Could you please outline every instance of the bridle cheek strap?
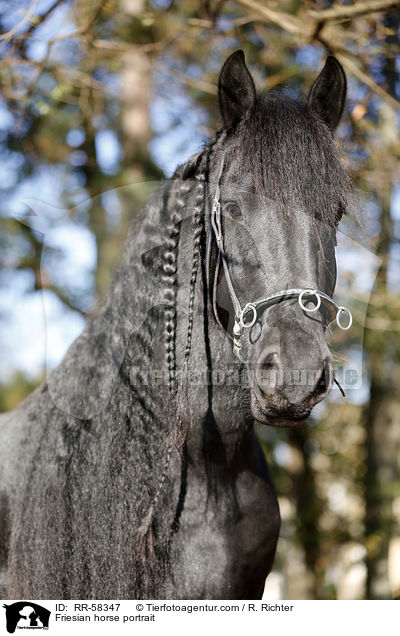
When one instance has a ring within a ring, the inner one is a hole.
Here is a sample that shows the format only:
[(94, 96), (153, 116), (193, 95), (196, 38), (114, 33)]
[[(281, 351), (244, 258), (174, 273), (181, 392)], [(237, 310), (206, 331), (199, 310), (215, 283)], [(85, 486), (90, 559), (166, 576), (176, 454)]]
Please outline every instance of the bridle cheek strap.
[[(241, 311), (241, 306), (238, 298), (235, 292), (232, 282), (227, 261), (224, 250), (222, 229), (221, 222), (220, 202), (214, 200), (213, 209), (211, 219), (212, 225), (218, 248), (218, 257), (217, 264), (219, 269), (220, 262), (222, 262), (227, 284), (236, 315), (239, 315)], [(214, 289), (215, 287), (218, 276), (216, 276), (214, 280)]]
[[(335, 320), (340, 329), (347, 330), (352, 326), (352, 315), (349, 309), (343, 306), (338, 306), (332, 298), (319, 289), (297, 288), (282, 290), (274, 292), (265, 297), (253, 302), (246, 303), (242, 308), (233, 285), (224, 248), (223, 234), (221, 216), (220, 185), (224, 164), (223, 160), (219, 169), (216, 188), (211, 211), (211, 231), (208, 238), (206, 258), (207, 285), (210, 289), (210, 267), (212, 243), (212, 234), (214, 234), (218, 250), (216, 266), (212, 288), (212, 305), (214, 316), (218, 324), (223, 328), (218, 314), (217, 303), (217, 289), (220, 266), (222, 261), (226, 281), (235, 313), (235, 318), (233, 330), (233, 338), (229, 333), (228, 335), (233, 341), (233, 350), (239, 359), (242, 360), (240, 351), (242, 347), (240, 340), (244, 330), (252, 328), (258, 318), (258, 309), (264, 306), (264, 310), (284, 300), (296, 298), (302, 310), (308, 313), (313, 313), (320, 309), (322, 303), (330, 310), (331, 318), (327, 325)], [(348, 314), (348, 323), (344, 325), (341, 318), (343, 314)], [(314, 298), (316, 302), (310, 307), (304, 303)]]
[[(220, 319), (218, 310), (217, 305), (217, 293), (218, 281), (221, 263), (221, 255), (218, 249), (216, 264), (213, 281), (211, 283), (210, 277), (210, 273), (212, 242), (212, 232), (210, 232), (207, 237), (206, 260), (206, 273), (207, 289), (212, 290), (211, 299), (212, 308), (215, 319), (219, 326), (224, 330), (225, 329)], [(228, 337), (233, 341), (233, 337), (227, 332)]]

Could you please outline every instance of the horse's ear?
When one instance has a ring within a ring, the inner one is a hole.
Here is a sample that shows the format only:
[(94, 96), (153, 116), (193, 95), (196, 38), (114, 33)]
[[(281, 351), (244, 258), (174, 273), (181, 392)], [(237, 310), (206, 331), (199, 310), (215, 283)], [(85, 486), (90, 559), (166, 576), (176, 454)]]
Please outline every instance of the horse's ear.
[(318, 115), (328, 126), (333, 133), (339, 123), (345, 103), (347, 82), (345, 73), (341, 65), (336, 58), (332, 56), (328, 56), (324, 68), (314, 82), (311, 88), (308, 98), (309, 104)]
[(220, 110), (225, 127), (230, 128), (236, 124), (253, 106), (256, 98), (256, 91), (254, 83), (245, 63), (244, 54), (242, 50), (238, 50), (227, 59), (222, 68), (219, 79), (218, 89)]

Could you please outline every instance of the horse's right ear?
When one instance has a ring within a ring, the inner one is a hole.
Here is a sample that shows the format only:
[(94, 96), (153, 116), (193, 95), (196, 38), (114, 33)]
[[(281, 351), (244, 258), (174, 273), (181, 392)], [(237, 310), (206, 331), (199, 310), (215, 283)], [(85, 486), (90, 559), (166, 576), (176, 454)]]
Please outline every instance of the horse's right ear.
[(308, 98), (308, 102), (313, 109), (318, 115), (328, 126), (333, 133), (339, 123), (344, 107), (346, 96), (346, 76), (342, 66), (336, 58), (332, 56), (328, 56), (324, 68), (314, 82), (311, 88)]
[(222, 68), (219, 79), (218, 90), (220, 109), (224, 124), (226, 128), (231, 128), (253, 107), (256, 97), (256, 91), (254, 83), (245, 63), (244, 54), (242, 50), (238, 50), (227, 59)]

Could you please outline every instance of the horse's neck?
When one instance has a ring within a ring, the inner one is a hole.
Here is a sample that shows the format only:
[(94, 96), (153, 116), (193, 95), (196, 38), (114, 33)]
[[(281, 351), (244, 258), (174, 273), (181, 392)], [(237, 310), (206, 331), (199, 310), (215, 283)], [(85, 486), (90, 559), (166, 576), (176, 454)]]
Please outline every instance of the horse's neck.
[[(106, 409), (119, 410), (121, 418), (132, 413), (132, 404), (142, 405), (160, 422), (164, 421), (163, 435), (154, 439), (154, 444), (165, 444), (166, 433), (181, 425), (192, 431), (192, 437), (200, 447), (205, 425), (216, 427), (221, 434), (229, 436), (232, 442), (243, 434), (248, 416), (242, 400), (242, 384), (230, 342), (216, 322), (204, 297), (204, 266), (199, 258), (193, 318), (191, 352), (186, 366), (185, 358), (188, 330), (188, 314), (193, 264), (194, 229), (190, 214), (201, 199), (201, 187), (196, 183), (191, 205), (173, 190), (163, 187), (145, 210), (140, 226), (136, 225), (128, 239), (124, 263), (115, 276), (105, 301), (96, 316), (90, 320), (84, 332), (71, 348), (62, 364), (49, 379), (49, 389), (54, 404), (68, 414), (79, 418), (88, 419), (99, 417)], [(176, 373), (180, 390), (177, 401), (170, 392), (171, 369)], [(171, 250), (176, 254), (175, 274), (170, 280), (166, 266)], [(187, 368), (192, 375), (183, 386), (179, 381), (180, 374)], [(186, 222), (179, 223), (179, 217), (188, 217)]]
[(243, 388), (242, 370), (232, 350), (232, 344), (225, 332), (216, 322), (209, 300), (204, 292), (205, 280), (204, 264), (200, 261), (193, 313), (193, 327), (191, 349), (187, 367), (183, 366), (184, 353), (187, 348), (189, 299), (190, 295), (188, 269), (193, 253), (193, 231), (189, 228), (182, 231), (180, 245), (178, 264), (179, 273), (177, 300), (178, 327), (176, 343), (177, 363), (188, 376), (181, 388), (180, 408), (183, 416), (190, 418), (189, 426), (191, 447), (198, 457), (208, 452), (207, 443), (223, 446), (227, 454), (237, 452), (242, 443), (247, 443), (252, 434), (252, 420)]
[(140, 218), (136, 219), (131, 229), (125, 248), (123, 263), (116, 273), (105, 297), (96, 314), (90, 318), (82, 335), (73, 343), (59, 367), (48, 378), (49, 390), (54, 404), (64, 412), (77, 418), (90, 419), (101, 414), (110, 402), (116, 398), (118, 384), (131, 382), (129, 375), (137, 367), (142, 370), (148, 368), (153, 357), (152, 367), (161, 369), (161, 360), (155, 361), (159, 355), (159, 347), (153, 346), (161, 337), (158, 327), (161, 320), (158, 309), (163, 303), (164, 284), (160, 271), (160, 256), (165, 238), (165, 227), (168, 221), (168, 212), (163, 205), (168, 185), (159, 190), (143, 211)]

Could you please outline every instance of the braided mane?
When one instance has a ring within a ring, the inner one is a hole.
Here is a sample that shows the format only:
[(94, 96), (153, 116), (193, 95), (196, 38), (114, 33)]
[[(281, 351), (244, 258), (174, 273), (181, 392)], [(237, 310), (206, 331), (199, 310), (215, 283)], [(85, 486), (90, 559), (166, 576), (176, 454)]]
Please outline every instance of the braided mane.
[(194, 307), (195, 293), (201, 255), (201, 248), (202, 238), (205, 232), (205, 223), (210, 165), (212, 155), (224, 137), (224, 130), (218, 131), (213, 141), (202, 151), (191, 158), (184, 164), (178, 167), (173, 176), (174, 179), (181, 179), (181, 187), (187, 186), (185, 182), (189, 180), (195, 180), (194, 203), (192, 219), (193, 233), (193, 245), (192, 266), (191, 270), (188, 312), (188, 322), (185, 351), (184, 360), (186, 366), (189, 360), (191, 350), (193, 326)]
[[(207, 194), (207, 184), (212, 153), (223, 135), (218, 132), (212, 143), (202, 151), (177, 168), (173, 176), (173, 183), (166, 204), (171, 211), (169, 224), (166, 229), (167, 239), (162, 257), (163, 283), (165, 287), (163, 295), (164, 311), (164, 338), (165, 360), (168, 373), (168, 392), (173, 401), (176, 396), (178, 387), (177, 374), (176, 343), (177, 319), (177, 270), (181, 222), (191, 192), (190, 200), (194, 202), (192, 213), (193, 241), (193, 252), (189, 286), (188, 319), (185, 350), (183, 363), (187, 368), (191, 350), (193, 328), (195, 295), (202, 250), (202, 239), (204, 235)], [(164, 464), (158, 487), (151, 505), (143, 520), (138, 538), (137, 550), (142, 556), (142, 566), (144, 566), (145, 556), (151, 574), (139, 583), (146, 585), (155, 578), (157, 567), (167, 568), (168, 555), (158, 567), (157, 558), (153, 550), (152, 522), (158, 503), (162, 497), (174, 449), (181, 449), (182, 473), (182, 482), (178, 505), (165, 548), (168, 553), (171, 535), (179, 529), (179, 518), (183, 508), (185, 493), (185, 472), (187, 468), (186, 437), (189, 429), (179, 416), (175, 433), (171, 436), (164, 454)]]

